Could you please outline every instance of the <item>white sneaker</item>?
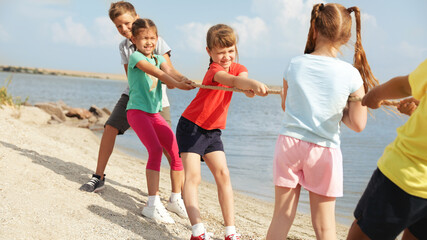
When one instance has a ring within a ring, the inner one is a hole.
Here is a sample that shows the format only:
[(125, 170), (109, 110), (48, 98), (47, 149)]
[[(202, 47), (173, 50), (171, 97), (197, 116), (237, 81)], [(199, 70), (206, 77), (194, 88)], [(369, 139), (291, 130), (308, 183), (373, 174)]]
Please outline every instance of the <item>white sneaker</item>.
[(188, 217), (184, 203), (182, 199), (177, 199), (177, 200), (173, 202), (169, 201), (166, 207), (166, 209), (177, 214), (179, 217), (184, 218), (188, 218)]
[(164, 207), (162, 203), (160, 203), (153, 206), (145, 206), (142, 211), (142, 215), (146, 217), (150, 218), (156, 221), (164, 223), (175, 223), (175, 222), (171, 217)]

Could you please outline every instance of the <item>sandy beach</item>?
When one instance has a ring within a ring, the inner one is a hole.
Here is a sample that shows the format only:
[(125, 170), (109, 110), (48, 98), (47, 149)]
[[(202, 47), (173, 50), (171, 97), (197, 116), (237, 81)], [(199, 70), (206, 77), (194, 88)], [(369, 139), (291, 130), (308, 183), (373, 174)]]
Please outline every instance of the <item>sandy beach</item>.
[[(159, 224), (142, 216), (141, 211), (147, 200), (147, 191), (145, 179), (145, 159), (140, 159), (129, 156), (115, 149), (106, 170), (106, 187), (101, 193), (87, 193), (77, 189), (88, 180), (95, 169), (100, 139), (88, 129), (74, 127), (66, 124), (47, 124), (51, 116), (38, 108), (26, 106), (16, 109), (0, 105), (0, 125), (2, 129), (0, 141), (0, 239), (145, 239), (149, 240), (160, 239), (189, 239), (191, 233), (189, 221), (172, 214), (176, 224)], [(264, 239), (271, 219), (274, 205), (236, 192), (235, 197), (236, 215), (236, 226), (243, 239)], [(207, 229), (214, 234), (214, 239), (223, 239), (223, 229), (221, 212), (218, 203), (215, 185), (203, 181), (199, 190), (202, 216)], [(298, 214), (291, 229), (289, 239), (315, 239), (309, 216)], [(170, 190), (169, 169), (162, 169), (160, 187), (162, 201), (166, 203)], [(337, 225), (338, 239), (345, 239), (348, 230), (347, 226)]]

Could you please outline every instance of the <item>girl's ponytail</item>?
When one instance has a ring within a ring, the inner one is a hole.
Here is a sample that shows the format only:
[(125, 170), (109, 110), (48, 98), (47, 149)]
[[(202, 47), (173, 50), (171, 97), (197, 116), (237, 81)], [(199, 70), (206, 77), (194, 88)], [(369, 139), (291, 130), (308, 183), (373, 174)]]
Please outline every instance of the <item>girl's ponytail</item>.
[(316, 20), (319, 14), (319, 11), (323, 10), (324, 6), (323, 2), (318, 4), (314, 5), (314, 6), (311, 13), (310, 27), (309, 31), (306, 45), (305, 49), (304, 54), (308, 54), (313, 52), (315, 48), (315, 42), (316, 42), (314, 38), (314, 32)]
[(362, 45), (361, 36), (361, 18), (360, 11), (358, 7), (351, 7), (347, 9), (348, 13), (354, 12), (355, 16), (356, 24), (356, 40), (355, 47), (354, 62), (353, 64), (355, 68), (357, 68), (363, 80), (365, 92), (366, 92), (370, 89), (379, 84), (378, 80), (374, 76), (368, 63), (365, 52)]

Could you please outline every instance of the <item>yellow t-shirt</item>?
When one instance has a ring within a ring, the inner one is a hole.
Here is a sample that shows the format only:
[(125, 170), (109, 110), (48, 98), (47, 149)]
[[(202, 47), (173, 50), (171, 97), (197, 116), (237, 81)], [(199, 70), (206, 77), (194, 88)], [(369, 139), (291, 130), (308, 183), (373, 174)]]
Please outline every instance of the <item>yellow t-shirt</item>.
[(384, 152), (378, 163), (378, 167), (384, 175), (408, 194), (422, 198), (427, 199), (427, 99), (426, 95), (427, 91), (427, 59), (416, 68), (409, 76), (409, 83), (411, 87), (413, 97), (421, 101), (419, 105), (405, 124), (397, 129), (397, 136), (395, 140), (385, 148)]

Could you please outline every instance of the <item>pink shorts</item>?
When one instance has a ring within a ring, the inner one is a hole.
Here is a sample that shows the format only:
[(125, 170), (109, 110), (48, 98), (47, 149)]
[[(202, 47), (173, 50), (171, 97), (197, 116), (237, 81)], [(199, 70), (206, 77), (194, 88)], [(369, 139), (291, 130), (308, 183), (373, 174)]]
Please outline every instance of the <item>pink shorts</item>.
[(274, 185), (281, 187), (294, 188), (299, 184), (307, 190), (323, 196), (334, 197), (341, 197), (343, 194), (343, 179), (342, 156), (340, 148), (332, 148), (320, 146), (315, 144), (291, 137), (282, 135), (279, 135), (275, 149), (273, 167)]

